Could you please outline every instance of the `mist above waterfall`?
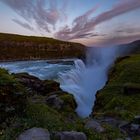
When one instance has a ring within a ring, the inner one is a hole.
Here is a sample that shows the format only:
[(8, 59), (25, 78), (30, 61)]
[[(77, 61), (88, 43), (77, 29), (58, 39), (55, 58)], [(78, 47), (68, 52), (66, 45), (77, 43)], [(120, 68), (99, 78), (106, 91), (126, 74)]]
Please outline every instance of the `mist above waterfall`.
[(87, 52), (87, 55), (86, 64), (81, 60), (75, 60), (75, 68), (65, 73), (60, 73), (59, 78), (60, 76), (60, 88), (65, 91), (71, 94), (73, 94), (78, 106), (76, 109), (77, 114), (82, 117), (86, 117), (89, 116), (92, 110), (94, 104), (96, 92), (102, 88), (105, 84), (107, 80), (108, 70), (110, 66), (111, 65), (112, 65), (114, 61), (119, 54), (118, 47), (92, 47), (94, 48), (90, 48)]

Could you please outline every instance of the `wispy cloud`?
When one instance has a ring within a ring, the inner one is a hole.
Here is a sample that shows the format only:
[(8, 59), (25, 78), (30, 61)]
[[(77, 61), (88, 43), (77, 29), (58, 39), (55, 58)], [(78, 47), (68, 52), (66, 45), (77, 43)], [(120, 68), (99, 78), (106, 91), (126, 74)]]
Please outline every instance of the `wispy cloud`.
[(7, 5), (12, 9), (19, 15), (25, 19), (27, 23), (27, 24), (21, 22), (23, 21), (16, 20), (12, 20), (15, 22), (19, 24), (23, 27), (31, 29), (28, 25), (34, 23), (38, 29), (47, 32), (51, 32), (51, 30), (55, 30), (55, 26), (57, 22), (61, 20), (65, 17), (66, 19), (66, 16), (62, 10), (63, 7), (66, 6), (67, 3), (65, 2), (63, 6), (59, 8), (58, 9), (57, 0), (49, 0), (47, 4), (49, 4), (46, 9), (46, 0), (0, 0)]
[[(119, 3), (112, 8), (112, 9), (105, 12), (97, 16), (98, 17), (89, 18), (89, 15), (93, 14), (94, 12), (98, 7), (96, 7), (92, 9), (83, 15), (79, 17), (78, 17), (74, 20), (71, 28), (67, 26), (66, 26), (62, 29), (56, 33), (55, 32), (55, 37), (63, 40), (67, 40), (76, 39), (80, 38), (83, 33), (86, 34), (90, 33), (91, 31), (94, 32), (95, 27), (100, 24), (111, 19), (115, 17), (123, 14), (129, 12), (138, 8), (140, 8), (140, 0), (126, 0), (124, 1)], [(93, 34), (94, 36), (94, 33)]]
[(130, 34), (131, 34), (140, 32), (140, 27), (123, 27), (125, 28), (121, 28), (115, 31), (115, 32), (123, 34), (121, 33)]
[[(96, 26), (118, 16), (136, 9), (140, 8), (140, 0), (125, 0), (121, 1), (115, 5), (114, 6), (113, 8), (100, 14), (95, 17), (94, 15), (97, 10), (101, 7), (101, 4), (95, 6), (86, 12), (82, 15), (77, 17), (72, 21), (72, 25), (66, 25), (62, 28), (59, 28), (59, 22), (63, 22), (63, 25), (68, 17), (69, 18), (66, 13), (68, 2), (70, 0), (62, 0), (61, 4), (57, 2), (59, 2), (59, 0), (0, 0), (2, 2), (7, 5), (12, 9), (19, 15), (23, 18), (21, 19), (12, 19), (14, 22), (27, 29), (33, 31), (33, 30), (38, 31), (38, 30), (42, 33), (50, 33), (54, 35), (54, 37), (62, 40), (83, 39), (88, 39), (94, 37), (98, 38), (102, 36), (107, 36), (107, 35), (99, 33), (95, 30)], [(115, 32), (118, 33), (127, 33), (129, 34), (136, 31), (136, 29), (121, 29), (121, 28)], [(57, 33), (56, 30), (56, 26), (57, 28)]]
[(135, 40), (139, 40), (140, 38), (140, 33), (133, 35), (119, 36), (114, 36), (102, 39), (100, 41), (98, 45), (104, 46), (110, 44), (110, 45), (114, 45), (117, 44), (115, 45), (127, 43), (131, 42)]
[(23, 27), (29, 30), (33, 31), (34, 30), (33, 27), (31, 27), (28, 23), (22, 22), (16, 19), (12, 19), (14, 22)]

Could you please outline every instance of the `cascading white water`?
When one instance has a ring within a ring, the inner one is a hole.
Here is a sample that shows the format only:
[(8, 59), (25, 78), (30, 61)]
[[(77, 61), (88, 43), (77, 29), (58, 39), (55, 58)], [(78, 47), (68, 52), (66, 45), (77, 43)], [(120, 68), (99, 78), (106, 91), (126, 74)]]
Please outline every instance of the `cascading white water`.
[(116, 47), (110, 47), (106, 48), (96, 48), (90, 49), (90, 52), (88, 52), (87, 62), (86, 66), (82, 60), (76, 60), (75, 63), (75, 68), (71, 70), (66, 73), (60, 73), (59, 78), (60, 76), (60, 87), (62, 90), (67, 92), (73, 94), (78, 106), (76, 110), (77, 114), (82, 117), (86, 117), (89, 116), (92, 110), (93, 104), (94, 106), (95, 96), (96, 92), (104, 86), (107, 80), (107, 74), (109, 66), (113, 63), (117, 55)]

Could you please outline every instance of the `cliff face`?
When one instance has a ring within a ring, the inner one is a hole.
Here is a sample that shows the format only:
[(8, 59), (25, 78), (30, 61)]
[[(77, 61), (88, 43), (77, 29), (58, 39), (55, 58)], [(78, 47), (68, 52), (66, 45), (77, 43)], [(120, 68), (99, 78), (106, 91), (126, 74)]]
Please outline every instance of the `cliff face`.
[(84, 57), (85, 55), (85, 46), (81, 44), (77, 43), (66, 42), (49, 38), (44, 37), (24, 36), (9, 34), (0, 33), (0, 59), (1, 61), (10, 60), (26, 60), (43, 59), (62, 58), (66, 58), (77, 57), (75, 58)]

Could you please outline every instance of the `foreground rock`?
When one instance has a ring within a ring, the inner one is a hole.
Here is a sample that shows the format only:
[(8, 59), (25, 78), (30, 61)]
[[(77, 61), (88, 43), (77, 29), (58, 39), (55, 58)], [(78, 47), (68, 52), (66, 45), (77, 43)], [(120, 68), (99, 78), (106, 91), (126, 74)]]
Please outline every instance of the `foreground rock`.
[(140, 136), (140, 116), (134, 116), (136, 117), (132, 120), (134, 121), (131, 121), (131, 122), (124, 125), (120, 126), (120, 128), (123, 133), (127, 133), (128, 135), (132, 137), (137, 135)]
[(72, 132), (66, 131), (62, 132), (57, 132), (54, 137), (56, 138), (54, 139), (61, 140), (87, 140), (87, 139), (86, 135), (82, 132), (70, 131)]
[(85, 125), (85, 128), (92, 129), (92, 130), (97, 132), (100, 133), (105, 132), (105, 130), (101, 125), (98, 121), (97, 123), (97, 120), (90, 119), (92, 120), (88, 120)]
[(27, 130), (18, 136), (17, 140), (50, 140), (50, 135), (48, 131), (44, 129), (40, 128), (30, 128), (32, 129)]

